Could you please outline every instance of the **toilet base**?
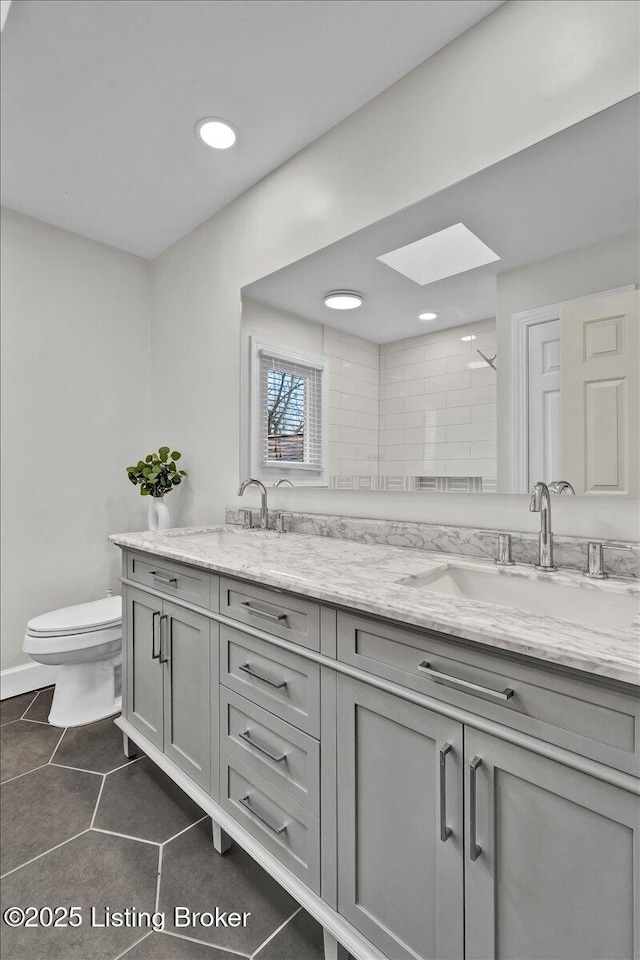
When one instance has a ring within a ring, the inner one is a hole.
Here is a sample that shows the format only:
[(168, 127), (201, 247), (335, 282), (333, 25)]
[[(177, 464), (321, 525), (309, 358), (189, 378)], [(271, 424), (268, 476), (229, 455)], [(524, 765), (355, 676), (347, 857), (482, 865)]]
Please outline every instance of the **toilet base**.
[(72, 727), (87, 724), (110, 716), (121, 711), (121, 698), (115, 670), (120, 665), (120, 657), (93, 662), (70, 664), (61, 664), (58, 669), (52, 705), (48, 719), (51, 725), (59, 727)]

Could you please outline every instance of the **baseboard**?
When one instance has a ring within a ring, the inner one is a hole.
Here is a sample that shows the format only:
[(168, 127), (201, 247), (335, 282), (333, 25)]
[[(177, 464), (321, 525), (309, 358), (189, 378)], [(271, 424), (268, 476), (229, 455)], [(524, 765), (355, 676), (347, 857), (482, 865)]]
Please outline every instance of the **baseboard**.
[(2, 700), (45, 687), (55, 683), (57, 667), (33, 662), (31, 663), (8, 669), (0, 672), (0, 700)]

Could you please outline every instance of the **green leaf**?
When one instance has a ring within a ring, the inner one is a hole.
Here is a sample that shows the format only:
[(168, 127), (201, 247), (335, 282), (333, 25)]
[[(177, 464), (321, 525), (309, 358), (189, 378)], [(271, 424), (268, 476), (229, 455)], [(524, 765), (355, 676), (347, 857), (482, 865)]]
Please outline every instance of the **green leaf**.
[(148, 454), (145, 459), (147, 463), (148, 463), (152, 462), (153, 458), (153, 456), (152, 454)]
[(176, 475), (172, 477), (172, 483), (173, 485), (177, 485), (181, 483), (182, 482), (180, 476)]
[(181, 457), (181, 453), (177, 451), (173, 451), (171, 454), (172, 459), (175, 461), (179, 460)]
[(186, 471), (182, 470), (180, 470), (179, 473), (182, 476), (186, 476), (188, 475)]
[(142, 496), (148, 496), (150, 492), (144, 485), (141, 488), (140, 492)]

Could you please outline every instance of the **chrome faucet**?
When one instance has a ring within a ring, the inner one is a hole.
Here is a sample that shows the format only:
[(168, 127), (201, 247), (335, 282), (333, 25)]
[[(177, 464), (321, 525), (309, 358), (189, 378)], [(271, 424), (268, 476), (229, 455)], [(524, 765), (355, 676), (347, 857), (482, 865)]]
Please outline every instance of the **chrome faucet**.
[(551, 506), (549, 489), (544, 482), (536, 482), (533, 487), (531, 494), (530, 507), (530, 512), (539, 512), (541, 516), (541, 528), (539, 536), (539, 556), (536, 570), (558, 570), (553, 561), (553, 540), (551, 524)]
[(267, 502), (267, 491), (264, 485), (260, 480), (253, 478), (247, 478), (240, 485), (237, 492), (238, 497), (243, 495), (248, 486), (254, 485), (259, 488), (261, 497), (260, 520), (260, 527), (264, 530), (268, 529), (269, 517)]
[(275, 488), (279, 487), (283, 485), (288, 485), (293, 488), (294, 485), (290, 479), (282, 477), (275, 481), (272, 485)]
[(563, 480), (553, 481), (548, 484), (549, 493), (559, 495), (564, 494), (571, 495), (575, 495), (575, 490), (570, 482)]

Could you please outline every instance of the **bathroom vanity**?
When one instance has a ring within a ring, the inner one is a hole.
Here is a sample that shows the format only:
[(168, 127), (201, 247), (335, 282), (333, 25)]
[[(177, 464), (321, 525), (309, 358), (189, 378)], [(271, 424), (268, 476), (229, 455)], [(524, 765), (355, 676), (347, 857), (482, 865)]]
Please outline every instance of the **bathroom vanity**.
[[(123, 550), (123, 715), (119, 721), (129, 754), (139, 747), (212, 817), (218, 853), (236, 840), (324, 926), (326, 957), (387, 958), (628, 958), (640, 956), (638, 921), (640, 842), (638, 587), (626, 581), (592, 583), (575, 571), (542, 576), (523, 565), (498, 571), (491, 562), (404, 548), (222, 526), (111, 537)], [(451, 594), (451, 579), (472, 583), (479, 576), (496, 578), (490, 603)], [(522, 594), (525, 612), (497, 602), (502, 588)], [(583, 599), (592, 626), (567, 616)]]

